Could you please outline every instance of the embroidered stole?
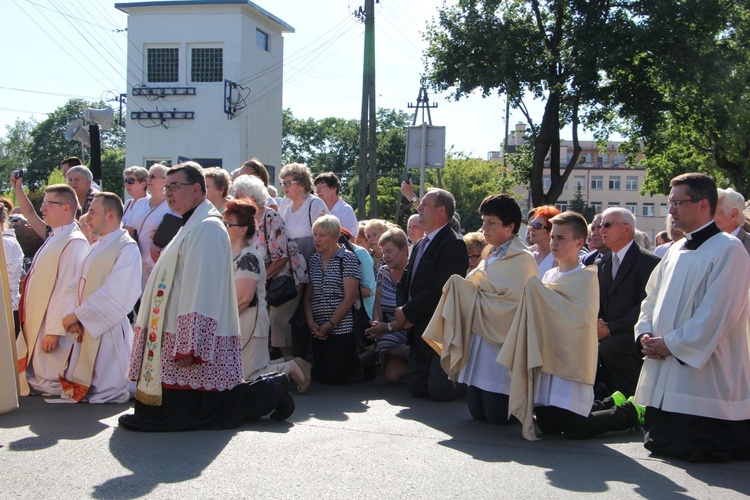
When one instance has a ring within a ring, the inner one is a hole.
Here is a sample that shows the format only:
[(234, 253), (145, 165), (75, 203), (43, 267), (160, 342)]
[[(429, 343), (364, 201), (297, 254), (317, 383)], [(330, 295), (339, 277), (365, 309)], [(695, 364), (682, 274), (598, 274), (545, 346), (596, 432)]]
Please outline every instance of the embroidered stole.
[[(60, 380), (65, 397), (79, 402), (89, 391), (93, 375), (94, 366), (102, 337), (93, 338), (84, 328), (79, 357), (70, 377), (70, 381), (63, 376), (69, 365), (74, 347), (72, 348), (65, 366), (60, 376)], [(98, 254), (92, 261), (87, 274), (79, 278), (78, 297), (77, 303), (80, 305), (102, 286), (111, 272), (122, 249), (129, 244), (136, 244), (127, 232), (123, 232), (118, 240), (110, 245), (106, 250)], [(95, 244), (84, 259), (84, 263), (96, 245)], [(81, 281), (83, 281), (83, 288), (81, 291)]]
[(26, 396), (31, 392), (26, 377), (26, 371), (31, 362), (41, 326), (44, 320), (51, 295), (57, 282), (58, 271), (61, 255), (70, 242), (79, 239), (86, 241), (84, 234), (73, 224), (67, 235), (63, 235), (52, 242), (48, 239), (38, 251), (34, 259), (28, 276), (25, 282), (21, 301), (19, 305), (19, 315), (21, 326), (21, 332), (17, 340), (18, 371), (19, 375), (20, 394)]

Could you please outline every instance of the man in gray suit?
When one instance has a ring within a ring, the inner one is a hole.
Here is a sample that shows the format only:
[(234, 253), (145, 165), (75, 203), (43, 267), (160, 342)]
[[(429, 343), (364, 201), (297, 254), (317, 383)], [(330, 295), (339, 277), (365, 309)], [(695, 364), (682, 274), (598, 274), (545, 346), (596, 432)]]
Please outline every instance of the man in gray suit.
[(745, 201), (743, 196), (732, 188), (724, 189), (718, 188), (718, 203), (714, 218), (716, 224), (721, 230), (738, 238), (743, 244), (750, 255), (750, 235), (742, 228), (746, 218), (744, 213)]

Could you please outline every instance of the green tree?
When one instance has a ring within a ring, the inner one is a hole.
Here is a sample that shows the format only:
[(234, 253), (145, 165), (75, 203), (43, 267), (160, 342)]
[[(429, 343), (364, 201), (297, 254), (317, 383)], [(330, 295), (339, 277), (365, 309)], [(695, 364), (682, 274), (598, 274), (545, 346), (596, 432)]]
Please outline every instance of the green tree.
[(574, 197), (568, 205), (568, 209), (580, 214), (588, 221), (592, 221), (595, 214), (595, 209), (588, 205), (587, 201), (584, 199), (582, 187), (581, 183), (577, 183)]
[(31, 143), (30, 135), (35, 123), (34, 121), (27, 121), (18, 120), (11, 126), (6, 126), (6, 132), (4, 137), (0, 138), (0, 192), (6, 193), (12, 190), (9, 181), (10, 173), (14, 170), (21, 168), (27, 168), (29, 164), (29, 147)]
[[(603, 0), (580, 2), (573, 0), (459, 0), (455, 6), (445, 6), (439, 10), (439, 19), (428, 26), (426, 37), (429, 45), (426, 52), (427, 78), (435, 89), (441, 91), (452, 89), (455, 100), (480, 89), (485, 97), (494, 92), (506, 95), (514, 107), (521, 110), (528, 123), (527, 131), (533, 148), (532, 167), (529, 173), (533, 205), (553, 204), (562, 193), (564, 185), (577, 162), (581, 151), (577, 134), (580, 126), (596, 129), (599, 134), (606, 134), (612, 117), (602, 105), (607, 95), (607, 79), (604, 70), (610, 57), (614, 57), (623, 50), (623, 42), (629, 38), (630, 21), (623, 4), (616, 4)], [(567, 164), (562, 164), (560, 156), (560, 129), (566, 125), (572, 126), (574, 152)], [(546, 103), (541, 123), (535, 123), (523, 101), (526, 92)], [(542, 182), (545, 163), (549, 163), (551, 179), (550, 189), (545, 194)]]

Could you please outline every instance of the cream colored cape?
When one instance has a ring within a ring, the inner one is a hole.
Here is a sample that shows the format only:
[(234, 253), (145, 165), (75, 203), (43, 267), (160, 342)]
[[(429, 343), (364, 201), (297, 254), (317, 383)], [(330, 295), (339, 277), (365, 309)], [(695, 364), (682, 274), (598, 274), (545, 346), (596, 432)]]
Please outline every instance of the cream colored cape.
[(523, 424), (523, 436), (530, 440), (536, 439), (533, 417), (533, 403), (536, 383), (540, 372), (581, 383), (593, 384), (596, 372), (598, 345), (596, 326), (599, 304), (599, 290), (596, 266), (589, 266), (545, 285), (536, 277), (529, 279), (512, 325), (497, 360), (511, 371), (511, 387), (509, 397), (509, 413), (517, 417)]
[(537, 275), (537, 266), (532, 256), (519, 238), (515, 237), (503, 259), (499, 259), (487, 266), (485, 258), (465, 279), (457, 275), (450, 277), (443, 289), (443, 294), (434, 314), (423, 335), (424, 340), (441, 356), (441, 367), (454, 381), (467, 362), (472, 331), (478, 334), (490, 343), (500, 345), (504, 342), (518, 307), (524, 285), (530, 277)]
[(3, 302), (0, 306), (0, 414), (18, 408), (18, 380), (15, 368), (16, 366), (15, 342), (10, 294), (10, 288), (2, 239), (0, 237), (0, 286), (3, 292)]

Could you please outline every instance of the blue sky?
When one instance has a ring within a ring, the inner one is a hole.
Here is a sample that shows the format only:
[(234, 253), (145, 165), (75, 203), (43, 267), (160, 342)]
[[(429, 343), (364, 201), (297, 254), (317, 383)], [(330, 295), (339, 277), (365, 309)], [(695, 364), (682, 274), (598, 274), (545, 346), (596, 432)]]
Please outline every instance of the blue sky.
[[(0, 123), (2, 132), (17, 119), (40, 119), (73, 97), (95, 100), (109, 100), (125, 92), (126, 33), (127, 15), (114, 8), (114, 2), (95, 0), (3, 0), (3, 28), (0, 32), (0, 42), (4, 48), (4, 70), (0, 79)], [(352, 16), (364, 0), (254, 0), (257, 4), (295, 27), (296, 33), (285, 35), (285, 57), (283, 103), (299, 118), (321, 118), (331, 116), (359, 119), (361, 100), (363, 39), (364, 26)], [(376, 42), (376, 84), (377, 106), (408, 111), (407, 103), (417, 103), (424, 45), (421, 33), (442, 4), (441, 0), (382, 0), (375, 7)], [(488, 151), (500, 149), (504, 129), (505, 98), (472, 96), (457, 102), (446, 100), (446, 95), (429, 95), (440, 106), (432, 111), (433, 124), (446, 126), (447, 146), (485, 159)], [(542, 104), (534, 103), (531, 108), (538, 121), (541, 116)], [(523, 117), (516, 111), (509, 120), (511, 127)]]

